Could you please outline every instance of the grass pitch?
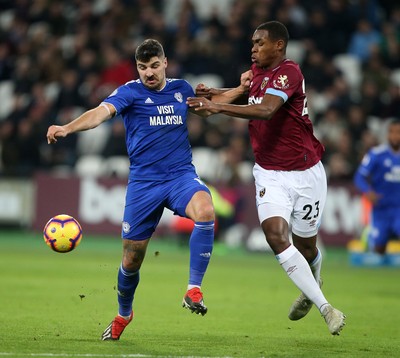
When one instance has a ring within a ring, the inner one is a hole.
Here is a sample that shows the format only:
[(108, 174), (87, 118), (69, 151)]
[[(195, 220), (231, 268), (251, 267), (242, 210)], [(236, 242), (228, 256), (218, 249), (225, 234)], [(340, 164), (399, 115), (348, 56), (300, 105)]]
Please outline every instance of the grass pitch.
[(2, 230), (0, 234), (0, 357), (270, 357), (400, 357), (399, 268), (357, 268), (349, 266), (347, 254), (344, 250), (329, 250), (325, 253), (322, 273), (324, 280), (323, 290), (329, 301), (347, 315), (347, 325), (339, 337), (332, 337), (315, 306), (307, 317), (297, 322), (290, 321), (287, 317), (288, 310), (298, 291), (279, 266), (272, 254), (251, 254), (240, 251), (231, 251), (218, 244), (215, 249), (203, 286), (208, 313), (204, 317), (193, 314), (181, 307), (181, 301), (186, 289), (188, 273), (188, 245), (180, 245), (175, 241), (153, 239), (148, 250), (134, 304), (135, 318), (122, 335), (120, 341), (100, 341), (101, 333), (117, 312), (116, 289), (116, 278), (121, 255), (121, 241), (117, 238), (85, 236), (77, 249), (71, 253), (63, 254), (53, 252), (46, 246), (40, 233)]

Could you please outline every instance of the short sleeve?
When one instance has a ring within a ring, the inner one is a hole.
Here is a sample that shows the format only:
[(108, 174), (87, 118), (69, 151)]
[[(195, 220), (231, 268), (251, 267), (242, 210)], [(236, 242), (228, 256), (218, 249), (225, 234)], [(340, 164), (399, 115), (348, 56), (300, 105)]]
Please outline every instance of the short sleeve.
[(285, 102), (302, 86), (303, 78), (302, 74), (297, 66), (289, 65), (284, 65), (279, 68), (275, 71), (273, 78), (269, 81), (268, 86), (265, 92), (271, 94), (278, 95), (283, 98)]
[(103, 100), (103, 102), (112, 104), (115, 108), (117, 112), (117, 114), (121, 114), (124, 110), (132, 105), (134, 97), (133, 94), (133, 89), (128, 86), (128, 84), (126, 84), (119, 87), (110, 94), (107, 98)]

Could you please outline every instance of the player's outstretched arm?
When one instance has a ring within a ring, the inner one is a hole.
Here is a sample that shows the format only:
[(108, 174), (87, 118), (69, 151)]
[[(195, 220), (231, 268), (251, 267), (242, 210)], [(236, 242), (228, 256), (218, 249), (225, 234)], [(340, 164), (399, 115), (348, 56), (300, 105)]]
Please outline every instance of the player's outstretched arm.
[(96, 127), (105, 121), (111, 118), (115, 115), (116, 111), (113, 105), (105, 103), (93, 109), (87, 111), (77, 118), (69, 123), (63, 126), (53, 125), (48, 128), (47, 135), (47, 140), (48, 144), (56, 143), (58, 137), (65, 137), (70, 134), (76, 132), (88, 130)]
[(201, 83), (196, 86), (195, 91), (197, 97), (203, 97), (211, 100), (214, 96), (221, 94), (230, 90), (232, 89), (230, 88), (217, 88), (209, 87), (206, 85), (202, 83)]
[(217, 103), (213, 100), (211, 101), (203, 97), (187, 97), (187, 103), (191, 111), (205, 111), (210, 115), (220, 113), (235, 117), (238, 117), (246, 119), (270, 120), (273, 116), (284, 103), (283, 99), (278, 95), (265, 94), (261, 103), (250, 105), (239, 105), (227, 103)]
[(235, 88), (211, 88), (201, 83), (197, 85), (195, 91), (197, 97), (202, 97), (211, 100), (216, 103), (229, 103), (242, 104), (247, 103), (247, 96), (251, 81), (253, 77), (253, 74), (251, 70), (244, 72), (241, 76), (240, 85)]

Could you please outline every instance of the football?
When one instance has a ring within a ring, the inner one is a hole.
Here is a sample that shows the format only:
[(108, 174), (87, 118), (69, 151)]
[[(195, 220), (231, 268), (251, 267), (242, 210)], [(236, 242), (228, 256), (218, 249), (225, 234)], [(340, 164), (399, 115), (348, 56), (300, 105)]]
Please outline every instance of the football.
[(82, 229), (79, 223), (76, 219), (71, 216), (65, 214), (61, 214), (51, 218), (46, 224), (43, 230), (44, 240), (49, 247), (53, 250), (60, 253), (66, 253), (71, 251), (75, 249), (79, 244), (82, 238)]

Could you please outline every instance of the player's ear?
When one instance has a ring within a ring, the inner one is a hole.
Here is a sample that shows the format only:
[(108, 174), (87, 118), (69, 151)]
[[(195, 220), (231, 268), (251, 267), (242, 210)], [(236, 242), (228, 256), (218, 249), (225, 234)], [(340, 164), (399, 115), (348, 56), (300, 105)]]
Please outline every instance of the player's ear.
[(284, 50), (286, 45), (284, 40), (278, 40), (276, 43), (276, 48), (279, 50)]
[(164, 65), (166, 69), (168, 65), (168, 61), (166, 56), (164, 59)]

